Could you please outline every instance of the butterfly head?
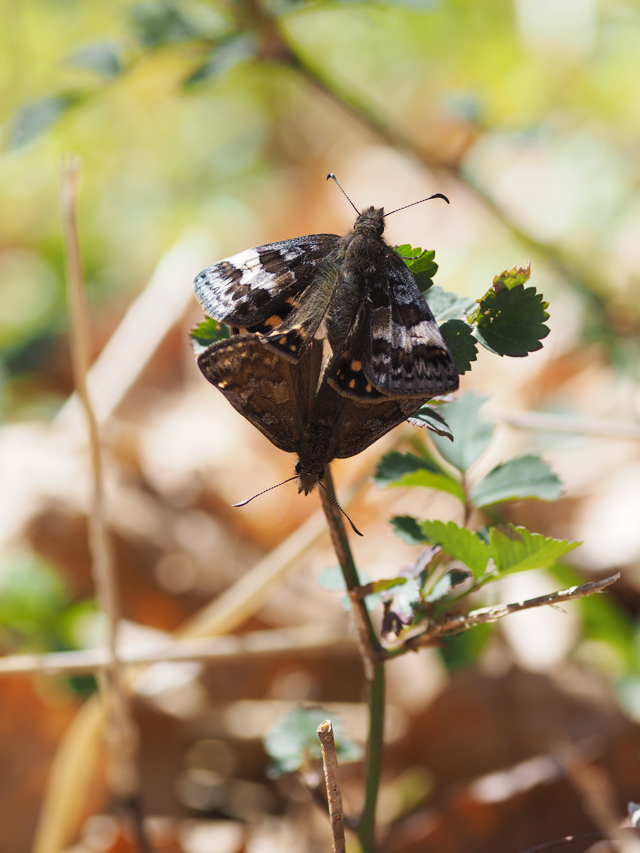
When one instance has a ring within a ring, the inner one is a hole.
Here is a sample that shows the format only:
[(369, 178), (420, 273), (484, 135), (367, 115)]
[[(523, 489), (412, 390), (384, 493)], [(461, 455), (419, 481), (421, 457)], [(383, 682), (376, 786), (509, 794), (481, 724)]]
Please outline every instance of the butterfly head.
[(380, 236), (384, 232), (385, 224), (384, 220), (385, 214), (383, 208), (376, 208), (372, 206), (363, 210), (358, 216), (354, 225), (354, 231), (358, 233), (367, 234), (373, 234)]
[(314, 467), (306, 466), (298, 459), (295, 464), (295, 473), (297, 477), (297, 482), (298, 492), (307, 495), (312, 491), (324, 476), (324, 466), (318, 466)]

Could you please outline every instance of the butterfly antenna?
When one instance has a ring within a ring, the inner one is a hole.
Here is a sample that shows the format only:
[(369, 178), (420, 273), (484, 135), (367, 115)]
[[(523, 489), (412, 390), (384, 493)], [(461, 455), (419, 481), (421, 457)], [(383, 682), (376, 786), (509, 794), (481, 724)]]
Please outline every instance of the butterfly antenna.
[(258, 493), (250, 498), (238, 503), (232, 504), (232, 507), (236, 508), (243, 507), (256, 498), (286, 483), (296, 479), (297, 475), (289, 478)]
[(326, 180), (333, 179), (358, 215), (360, 215), (360, 213), (347, 194), (337, 179), (334, 173), (329, 173), (326, 178)]
[(428, 200), (436, 198), (440, 198), (444, 200), (450, 205), (450, 201), (444, 194), (440, 193), (436, 193), (426, 198), (412, 203), (385, 214), (385, 218), (393, 213), (395, 213)]
[(356, 527), (348, 515), (345, 511), (339, 504), (336, 499), (320, 480), (318, 480), (318, 484), (325, 492), (337, 507), (347, 520), (356, 534), (362, 537), (363, 535)]

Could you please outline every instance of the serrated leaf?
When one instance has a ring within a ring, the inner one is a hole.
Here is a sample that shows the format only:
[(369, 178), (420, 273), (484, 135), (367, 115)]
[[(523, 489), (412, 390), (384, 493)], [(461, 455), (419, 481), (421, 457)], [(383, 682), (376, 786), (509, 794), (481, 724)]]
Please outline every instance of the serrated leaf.
[(190, 86), (204, 80), (210, 79), (220, 76), (237, 64), (256, 55), (258, 44), (255, 35), (251, 33), (234, 33), (219, 40), (210, 50), (207, 59), (185, 82), (185, 86)]
[(471, 369), (471, 363), (477, 359), (477, 347), (472, 327), (463, 320), (452, 319), (445, 322), (440, 328), (443, 337), (456, 363), (458, 373), (462, 375)]
[(438, 269), (438, 265), (435, 261), (435, 251), (423, 250), (418, 247), (414, 248), (408, 244), (404, 244), (395, 249), (398, 254), (402, 257), (406, 264), (413, 274), (419, 289), (423, 293), (431, 288), (433, 279)]
[(460, 320), (465, 321), (467, 313), (473, 308), (476, 303), (472, 300), (468, 298), (459, 296), (452, 292), (445, 291), (437, 286), (433, 286), (426, 295), (425, 293), (425, 298), (435, 318), (439, 325), (448, 320)]
[(463, 503), (465, 499), (464, 492), (459, 482), (446, 473), (431, 459), (418, 457), (411, 453), (401, 454), (396, 451), (392, 451), (381, 459), (375, 474), (374, 479), (377, 485), (399, 487), (418, 486), (446, 492), (453, 495)]
[(501, 356), (524, 357), (529, 353), (543, 348), (540, 341), (549, 334), (549, 329), (544, 322), (550, 316), (546, 310), (548, 304), (533, 286), (525, 289), (522, 284), (516, 284), (515, 278), (505, 280), (510, 282), (510, 287), (500, 279), (479, 302), (479, 307), (470, 319), (476, 326), (474, 334), (478, 341), (492, 352)]
[(452, 441), (455, 439), (449, 426), (443, 416), (432, 406), (424, 405), (413, 415), (407, 419), (410, 424), (423, 428), (426, 428)]
[(123, 70), (123, 65), (121, 59), (123, 51), (123, 47), (121, 43), (113, 41), (108, 41), (90, 45), (86, 45), (78, 49), (67, 58), (66, 63), (72, 66), (97, 73), (107, 78), (117, 77)]
[(556, 500), (562, 492), (562, 483), (549, 464), (535, 454), (528, 454), (520, 457), (516, 457), (498, 465), (471, 488), (470, 498), (475, 507), (482, 507), (503, 501), (522, 499)]
[(340, 762), (345, 763), (359, 760), (362, 754), (360, 748), (352, 741), (344, 735), (339, 720), (328, 710), (321, 708), (299, 708), (293, 710), (270, 730), (266, 734), (264, 740), (265, 748), (272, 760), (269, 775), (274, 777), (301, 769), (308, 765), (309, 759), (319, 759), (321, 755), (317, 729), (320, 723), (327, 719), (331, 719), (336, 745), (336, 753)]
[(492, 527), (489, 532), (490, 538), (490, 549), (498, 574), (512, 573), (539, 568), (548, 568), (563, 556), (578, 547), (579, 542), (549, 538), (537, 533), (532, 533), (524, 527), (509, 525), (502, 527)]
[(391, 517), (390, 522), (396, 535), (403, 541), (409, 544), (423, 544), (427, 539), (421, 528), (417, 518), (408, 515)]
[(523, 285), (529, 280), (531, 273), (531, 262), (529, 261), (526, 267), (521, 267), (515, 266), (509, 270), (505, 270), (501, 273), (493, 278), (493, 287), (497, 290), (503, 286), (510, 290), (519, 285)]
[(466, 565), (473, 573), (475, 578), (480, 577), (486, 569), (490, 555), (487, 545), (473, 532), (465, 528), (460, 527), (452, 521), (445, 523), (438, 520), (425, 520), (419, 525), (427, 540), (437, 544), (450, 556)]
[(190, 337), (192, 346), (197, 355), (213, 343), (219, 340), (226, 339), (230, 337), (229, 327), (211, 318), (206, 319), (190, 330)]
[(378, 463), (374, 477), (375, 484), (382, 487), (397, 484), (404, 475), (420, 470), (425, 470), (435, 474), (443, 474), (443, 469), (433, 460), (429, 457), (419, 457), (411, 453), (401, 453), (397, 451), (391, 451), (383, 456)]
[(467, 580), (473, 576), (471, 572), (454, 569), (442, 575), (436, 583), (433, 588), (425, 598), (426, 602), (433, 603), (437, 602), (447, 597), (454, 587)]
[(453, 444), (437, 436), (433, 436), (433, 440), (438, 450), (445, 460), (462, 472), (466, 472), (482, 454), (488, 446), (493, 435), (493, 426), (479, 415), (479, 410), (488, 398), (471, 392), (467, 392), (444, 406), (444, 414), (455, 438)]
[(42, 98), (25, 105), (16, 113), (10, 123), (8, 137), (8, 142), (10, 150), (17, 150), (25, 146), (40, 136), (54, 124), (67, 109), (77, 103), (79, 98), (74, 95), (67, 94)]

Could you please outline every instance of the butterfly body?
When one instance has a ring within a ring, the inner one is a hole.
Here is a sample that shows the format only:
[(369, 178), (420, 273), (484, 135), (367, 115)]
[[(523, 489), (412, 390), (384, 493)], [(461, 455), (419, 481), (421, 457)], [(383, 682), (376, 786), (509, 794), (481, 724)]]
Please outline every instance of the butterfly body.
[(421, 401), (458, 389), (458, 371), (427, 304), (404, 261), (384, 239), (384, 208), (368, 207), (359, 214), (352, 230), (342, 238), (328, 234), (311, 235), (252, 248), (212, 265), (195, 278), (196, 295), (208, 315), (237, 329), (256, 334), (267, 348), (296, 365), (315, 340), (323, 340), (327, 345), (323, 356), (321, 384), (330, 386), (341, 397), (383, 406), (391, 399), (402, 400), (416, 398), (416, 411)]

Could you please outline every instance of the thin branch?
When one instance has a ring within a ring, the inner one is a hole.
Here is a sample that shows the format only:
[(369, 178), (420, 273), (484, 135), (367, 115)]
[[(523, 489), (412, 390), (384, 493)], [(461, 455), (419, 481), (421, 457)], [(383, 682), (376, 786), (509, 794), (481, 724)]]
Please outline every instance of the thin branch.
[(581, 843), (591, 843), (602, 840), (606, 838), (601, 832), (593, 832), (576, 835), (571, 835), (560, 838), (529, 848), (521, 853), (547, 853), (547, 852)]
[[(118, 645), (118, 661), (122, 666), (164, 662), (199, 661), (206, 662), (262, 656), (288, 655), (293, 649), (303, 653), (305, 649), (352, 648), (352, 641), (334, 623), (326, 625), (255, 632), (220, 637), (177, 640), (170, 640), (160, 643), (125, 645)], [(56, 675), (74, 675), (95, 672), (109, 667), (111, 662), (109, 651), (106, 647), (86, 650), (40, 654), (19, 654), (0, 657), (0, 677), (5, 676), (45, 674)]]
[(455, 615), (446, 613), (441, 620), (432, 625), (424, 632), (407, 640), (404, 644), (405, 648), (413, 650), (425, 646), (436, 644), (441, 637), (461, 632), (485, 623), (493, 622), (510, 614), (524, 610), (546, 605), (559, 605), (566, 601), (583, 597), (600, 592), (620, 578), (620, 573), (616, 574), (603, 580), (590, 582), (553, 593), (524, 601), (481, 608), (466, 614)]
[(565, 432), (582, 435), (592, 435), (606, 438), (640, 440), (640, 424), (629, 422), (623, 422), (580, 416), (569, 416), (527, 411), (519, 412), (493, 412), (489, 410), (485, 414), (486, 418), (496, 423), (502, 423), (515, 427), (527, 429)]
[(320, 741), (326, 786), (331, 831), (332, 835), (332, 853), (345, 853), (346, 847), (344, 828), (344, 817), (339, 775), (339, 770), (331, 721), (327, 720), (318, 725), (317, 732)]
[[(112, 547), (106, 523), (103, 467), (97, 422), (88, 393), (87, 383), (90, 332), (76, 217), (76, 203), (80, 166), (78, 158), (68, 158), (62, 169), (61, 208), (66, 255), (70, 320), (70, 340), (75, 387), (84, 411), (88, 427), (92, 480), (92, 491), (89, 515), (89, 542), (93, 575), (98, 602), (106, 617), (106, 637), (109, 660), (98, 681), (101, 697), (108, 711), (105, 728), (105, 737), (109, 745), (109, 788), (124, 805), (138, 800), (140, 786), (137, 764), (137, 733), (126, 692), (123, 687), (120, 666), (117, 655), (116, 635), (119, 618), (118, 596)], [(136, 821), (138, 845), (143, 853), (151, 850), (140, 821)]]

